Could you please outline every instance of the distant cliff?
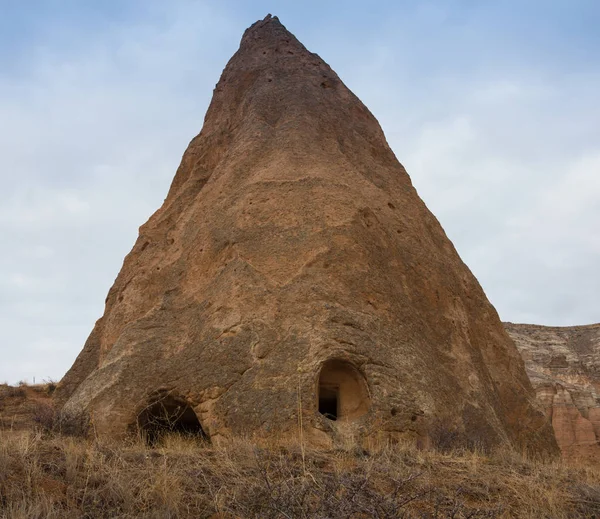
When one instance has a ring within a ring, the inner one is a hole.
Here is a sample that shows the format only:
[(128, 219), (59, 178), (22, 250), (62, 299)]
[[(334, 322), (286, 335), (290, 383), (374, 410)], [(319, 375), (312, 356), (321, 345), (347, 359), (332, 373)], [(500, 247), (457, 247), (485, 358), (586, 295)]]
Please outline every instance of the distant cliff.
[(525, 362), (528, 375), (536, 391), (537, 399), (551, 419), (557, 441), (565, 458), (593, 458), (600, 461), (600, 323), (586, 326), (560, 327), (552, 327), (523, 324), (504, 323), (506, 330), (516, 344)]

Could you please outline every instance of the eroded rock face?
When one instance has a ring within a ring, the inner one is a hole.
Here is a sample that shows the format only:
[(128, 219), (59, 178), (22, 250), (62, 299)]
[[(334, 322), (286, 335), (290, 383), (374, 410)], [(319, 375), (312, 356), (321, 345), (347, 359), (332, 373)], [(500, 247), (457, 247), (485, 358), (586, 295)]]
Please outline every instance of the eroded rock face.
[(563, 327), (550, 327), (522, 324), (504, 323), (506, 329), (515, 342), (525, 361), (527, 372), (536, 392), (538, 400), (551, 420), (558, 444), (565, 458), (582, 458), (600, 460), (600, 324), (585, 326)]
[[(191, 404), (205, 432), (214, 442), (242, 434), (296, 434), (300, 422), (305, 440), (324, 445), (350, 437), (363, 444), (382, 436), (387, 440), (405, 436), (427, 444), (429, 422), (441, 417), (485, 445), (508, 441), (551, 452), (557, 447), (544, 414), (532, 407), (533, 391), (517, 351), (479, 285), (413, 187), (407, 173), (391, 151), (375, 118), (320, 57), (310, 52), (274, 18), (268, 17), (249, 28), (217, 84), (201, 133), (190, 142), (164, 204), (144, 226), (107, 297), (106, 308), (76, 362), (59, 386), (59, 398), (67, 412), (90, 412), (97, 434), (118, 436), (125, 433), (156, 394), (171, 393)], [(319, 376), (323, 365), (332, 371)], [(330, 418), (318, 411), (327, 408)]]

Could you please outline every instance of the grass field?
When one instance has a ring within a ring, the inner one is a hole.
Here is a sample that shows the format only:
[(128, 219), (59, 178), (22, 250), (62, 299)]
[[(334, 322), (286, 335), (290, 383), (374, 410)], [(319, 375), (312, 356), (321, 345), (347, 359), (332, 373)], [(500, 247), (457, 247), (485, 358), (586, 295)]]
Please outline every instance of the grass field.
[(393, 518), (411, 517), (434, 518), (600, 518), (600, 469), (590, 466), (572, 465), (556, 460), (534, 460), (507, 449), (487, 454), (469, 451), (440, 452), (419, 450), (409, 445), (384, 446), (370, 452), (351, 448), (327, 451), (311, 449), (297, 443), (259, 445), (240, 439), (220, 449), (202, 441), (175, 435), (165, 437), (159, 446), (151, 448), (135, 438), (120, 444), (50, 432), (43, 427), (44, 416), (39, 412), (50, 401), (47, 386), (15, 388), (0, 387), (0, 496), (0, 518), (166, 518), (189, 517), (236, 518)]

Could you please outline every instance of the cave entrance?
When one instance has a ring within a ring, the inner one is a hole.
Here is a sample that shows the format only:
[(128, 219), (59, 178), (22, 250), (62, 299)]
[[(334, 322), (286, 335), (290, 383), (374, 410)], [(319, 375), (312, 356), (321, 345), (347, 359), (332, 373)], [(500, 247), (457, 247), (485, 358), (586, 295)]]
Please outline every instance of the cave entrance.
[(159, 444), (164, 437), (169, 434), (177, 434), (188, 437), (209, 440), (202, 427), (195, 412), (185, 399), (169, 394), (162, 394), (152, 398), (148, 406), (138, 415), (138, 428), (145, 442), (152, 446)]
[(319, 398), (318, 409), (321, 414), (334, 421), (337, 420), (338, 413), (339, 393), (339, 387), (332, 388), (330, 387), (320, 387), (319, 392)]
[(329, 360), (323, 364), (319, 376), (317, 398), (317, 407), (320, 414), (333, 421), (342, 420), (352, 420), (367, 413), (370, 405), (370, 399), (367, 384), (363, 375), (351, 364), (345, 361), (337, 360)]

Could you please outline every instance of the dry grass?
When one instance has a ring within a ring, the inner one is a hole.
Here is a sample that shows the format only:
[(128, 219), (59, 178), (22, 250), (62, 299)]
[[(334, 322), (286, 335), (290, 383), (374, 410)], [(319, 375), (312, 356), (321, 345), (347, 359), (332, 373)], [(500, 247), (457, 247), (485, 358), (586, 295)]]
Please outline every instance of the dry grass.
[(324, 451), (280, 439), (266, 444), (248, 440), (238, 440), (226, 447), (218, 448), (205, 442), (173, 434), (166, 436), (159, 446), (151, 448), (141, 441), (110, 443), (77, 437), (88, 430), (79, 422), (53, 412), (50, 397), (52, 386), (0, 386), (0, 518), (174, 518), (183, 517), (223, 519), (244, 518), (512, 518), (600, 518), (600, 469), (566, 464), (559, 461), (533, 460), (509, 450), (484, 453), (465, 449), (453, 450), (443, 441), (438, 451), (421, 451), (408, 444), (373, 448), (371, 452), (356, 449), (350, 443), (346, 448)]
[(328, 452), (304, 449), (304, 460), (299, 445), (261, 447), (239, 440), (225, 449), (177, 436), (168, 437), (161, 447), (152, 449), (139, 442), (111, 444), (31, 431), (0, 431), (0, 518), (200, 517), (229, 518), (393, 518), (412, 517), (435, 518), (551, 518), (600, 517), (600, 472), (591, 468), (570, 467), (561, 463), (528, 460), (510, 451), (486, 455), (474, 452), (452, 453), (423, 452), (408, 446), (396, 446), (372, 453), (340, 450)]

